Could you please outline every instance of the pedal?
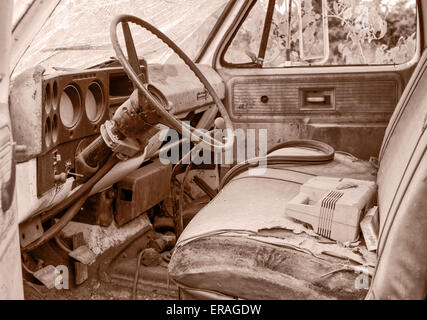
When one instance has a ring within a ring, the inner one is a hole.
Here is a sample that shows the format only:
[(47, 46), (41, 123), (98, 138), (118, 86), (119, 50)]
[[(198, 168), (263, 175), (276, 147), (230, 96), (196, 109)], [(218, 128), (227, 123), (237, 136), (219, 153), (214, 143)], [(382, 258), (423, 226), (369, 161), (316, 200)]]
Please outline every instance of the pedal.
[(96, 259), (96, 255), (85, 245), (83, 245), (74, 250), (69, 253), (69, 256), (79, 262), (86, 265), (90, 265), (94, 263)]
[(54, 288), (56, 284), (55, 282), (58, 276), (57, 271), (55, 267), (51, 265), (49, 265), (34, 273), (33, 276), (49, 289), (53, 289)]

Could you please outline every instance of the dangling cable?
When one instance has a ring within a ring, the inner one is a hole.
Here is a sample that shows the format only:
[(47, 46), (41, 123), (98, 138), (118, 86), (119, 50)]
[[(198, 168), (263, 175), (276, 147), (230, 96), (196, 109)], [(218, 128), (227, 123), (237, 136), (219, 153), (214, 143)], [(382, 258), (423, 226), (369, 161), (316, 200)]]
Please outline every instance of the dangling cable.
[(264, 163), (268, 166), (286, 164), (293, 164), (314, 165), (323, 164), (332, 161), (334, 158), (335, 151), (332, 147), (325, 143), (313, 140), (295, 140), (279, 144), (268, 151), (268, 154), (281, 149), (293, 147), (294, 148), (307, 148), (322, 152), (321, 154), (311, 155), (266, 155), (268, 156), (248, 160), (233, 167), (224, 177), (219, 187), (220, 190), (235, 177), (240, 174), (251, 168), (258, 167), (260, 163)]
[(103, 167), (78, 190), (62, 203), (58, 205), (46, 212), (46, 216), (52, 217), (66, 208), (67, 208), (69, 203), (74, 203), (66, 212), (55, 225), (54, 225), (39, 238), (27, 246), (21, 249), (22, 252), (29, 252), (41, 246), (47, 242), (59, 232), (76, 216), (87, 199), (89, 197), (90, 191), (97, 182), (119, 161), (113, 154)]

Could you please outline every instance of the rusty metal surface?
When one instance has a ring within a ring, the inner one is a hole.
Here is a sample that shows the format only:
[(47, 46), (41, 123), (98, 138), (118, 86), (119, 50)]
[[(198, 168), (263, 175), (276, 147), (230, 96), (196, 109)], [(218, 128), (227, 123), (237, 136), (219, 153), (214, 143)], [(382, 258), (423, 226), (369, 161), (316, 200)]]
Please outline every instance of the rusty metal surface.
[(80, 222), (93, 225), (98, 225), (104, 227), (110, 226), (114, 219), (114, 209), (115, 193), (113, 189), (111, 189), (98, 193), (89, 198), (86, 202), (82, 208), (80, 213), (72, 221)]
[(34, 277), (38, 280), (49, 289), (53, 289), (55, 286), (57, 277), (57, 271), (55, 267), (51, 265), (49, 265), (34, 273)]
[(44, 231), (43, 227), (41, 223), (41, 219), (42, 218), (38, 217), (30, 221), (20, 224), (19, 229), (20, 237), (20, 241), (21, 247), (25, 247), (42, 236)]
[[(74, 262), (75, 276), (75, 281), (76, 285), (80, 285), (85, 282), (88, 278), (89, 277), (88, 272), (88, 268), (87, 264), (83, 264), (82, 262), (75, 261), (77, 262)], [(84, 239), (83, 232), (75, 234), (72, 237), (72, 241), (73, 249), (76, 249), (82, 246), (86, 246), (86, 243)]]
[(69, 253), (69, 256), (79, 262), (86, 265), (90, 265), (94, 263), (96, 259), (96, 255), (85, 245), (80, 246)]
[(17, 154), (17, 161), (27, 160), (29, 155), (33, 156), (42, 153), (42, 116), (43, 112), (42, 105), (42, 77), (45, 70), (41, 67), (36, 67), (22, 74), (11, 83), (10, 108), (12, 123), (13, 135), (18, 145), (26, 146), (25, 152)]
[(155, 160), (154, 162), (139, 169), (129, 175), (117, 184), (118, 192), (118, 196), (116, 202), (116, 209), (115, 220), (119, 226), (120, 226), (130, 221), (151, 208), (169, 196), (170, 190), (170, 183), (171, 165), (164, 166), (159, 160)]

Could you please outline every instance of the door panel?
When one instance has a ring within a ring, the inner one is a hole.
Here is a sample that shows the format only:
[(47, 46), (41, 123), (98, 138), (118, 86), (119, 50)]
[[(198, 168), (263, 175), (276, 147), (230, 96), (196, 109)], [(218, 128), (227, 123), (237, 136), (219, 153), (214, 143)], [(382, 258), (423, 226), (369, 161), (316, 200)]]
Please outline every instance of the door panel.
[(378, 154), (388, 121), (405, 87), (405, 82), (398, 72), (393, 72), (313, 74), (289, 75), (285, 69), (282, 75), (278, 74), (276, 69), (274, 74), (269, 74), (267, 70), (254, 70), (253, 75), (248, 76), (248, 70), (240, 69), (221, 69), (217, 71), (225, 80), (227, 96), (226, 104), (235, 128), (250, 129), (267, 129), (268, 143), (268, 149), (285, 140), (298, 139), (317, 139), (328, 143), (338, 150), (348, 152), (362, 159), (367, 159)]
[[(388, 17), (378, 4), (357, 1), (351, 2), (302, 0), (298, 1), (270, 0), (262, 2), (249, 1), (242, 5), (240, 15), (229, 28), (213, 58), (217, 70), (226, 84), (227, 107), (236, 128), (251, 129), (267, 129), (268, 148), (289, 139), (317, 139), (328, 143), (338, 150), (350, 153), (363, 160), (378, 155), (387, 124), (420, 55), (420, 45), (417, 29), (416, 6), (415, 1), (406, 2), (402, 0), (387, 5)], [(323, 43), (331, 50), (326, 50), (323, 58), (307, 60), (302, 53), (301, 43), (316, 45), (322, 32), (330, 34)], [(364, 21), (363, 28), (356, 23), (365, 16), (356, 13), (364, 10), (376, 19)], [(394, 33), (394, 22), (390, 19), (391, 15), (398, 20), (406, 17), (402, 23), (405, 27)], [(328, 20), (327, 27), (314, 32), (312, 27), (324, 19)], [(304, 24), (307, 32), (301, 31)]]
[(235, 121), (286, 120), (293, 116), (305, 115), (315, 119), (327, 116), (328, 120), (340, 121), (345, 117), (361, 116), (371, 114), (377, 115), (379, 120), (391, 115), (402, 91), (402, 81), (396, 73), (386, 74), (367, 74), (356, 75), (352, 74), (332, 75), (280, 76), (234, 77), (228, 83), (230, 95), (229, 100), (231, 107), (231, 115)]

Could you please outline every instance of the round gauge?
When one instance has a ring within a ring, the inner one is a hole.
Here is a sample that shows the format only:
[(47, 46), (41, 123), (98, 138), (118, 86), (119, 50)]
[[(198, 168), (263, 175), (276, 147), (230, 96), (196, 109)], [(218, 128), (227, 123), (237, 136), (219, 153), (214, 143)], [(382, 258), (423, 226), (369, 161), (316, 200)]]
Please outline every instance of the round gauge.
[(101, 117), (104, 111), (104, 98), (103, 91), (101, 86), (98, 82), (94, 82), (89, 85), (85, 101), (85, 108), (88, 119), (92, 122), (97, 122)]
[(58, 140), (59, 131), (58, 122), (58, 118), (57, 114), (54, 114), (52, 122), (52, 139), (53, 143), (56, 143)]
[(45, 88), (45, 107), (46, 113), (49, 113), (52, 107), (52, 96), (51, 87), (49, 83), (48, 82)]
[(45, 143), (46, 147), (50, 147), (52, 140), (52, 132), (51, 121), (49, 117), (46, 119), (45, 126), (45, 132), (44, 137), (45, 135)]
[(58, 109), (57, 108), (58, 98), (58, 85), (56, 81), (53, 84), (52, 90), (53, 92), (53, 97), (52, 102), (54, 110)]
[(78, 121), (81, 113), (81, 100), (79, 91), (76, 86), (72, 85), (68, 85), (64, 90), (61, 96), (60, 100), (59, 111), (60, 115), (60, 119), (63, 125), (68, 128), (72, 128)]

